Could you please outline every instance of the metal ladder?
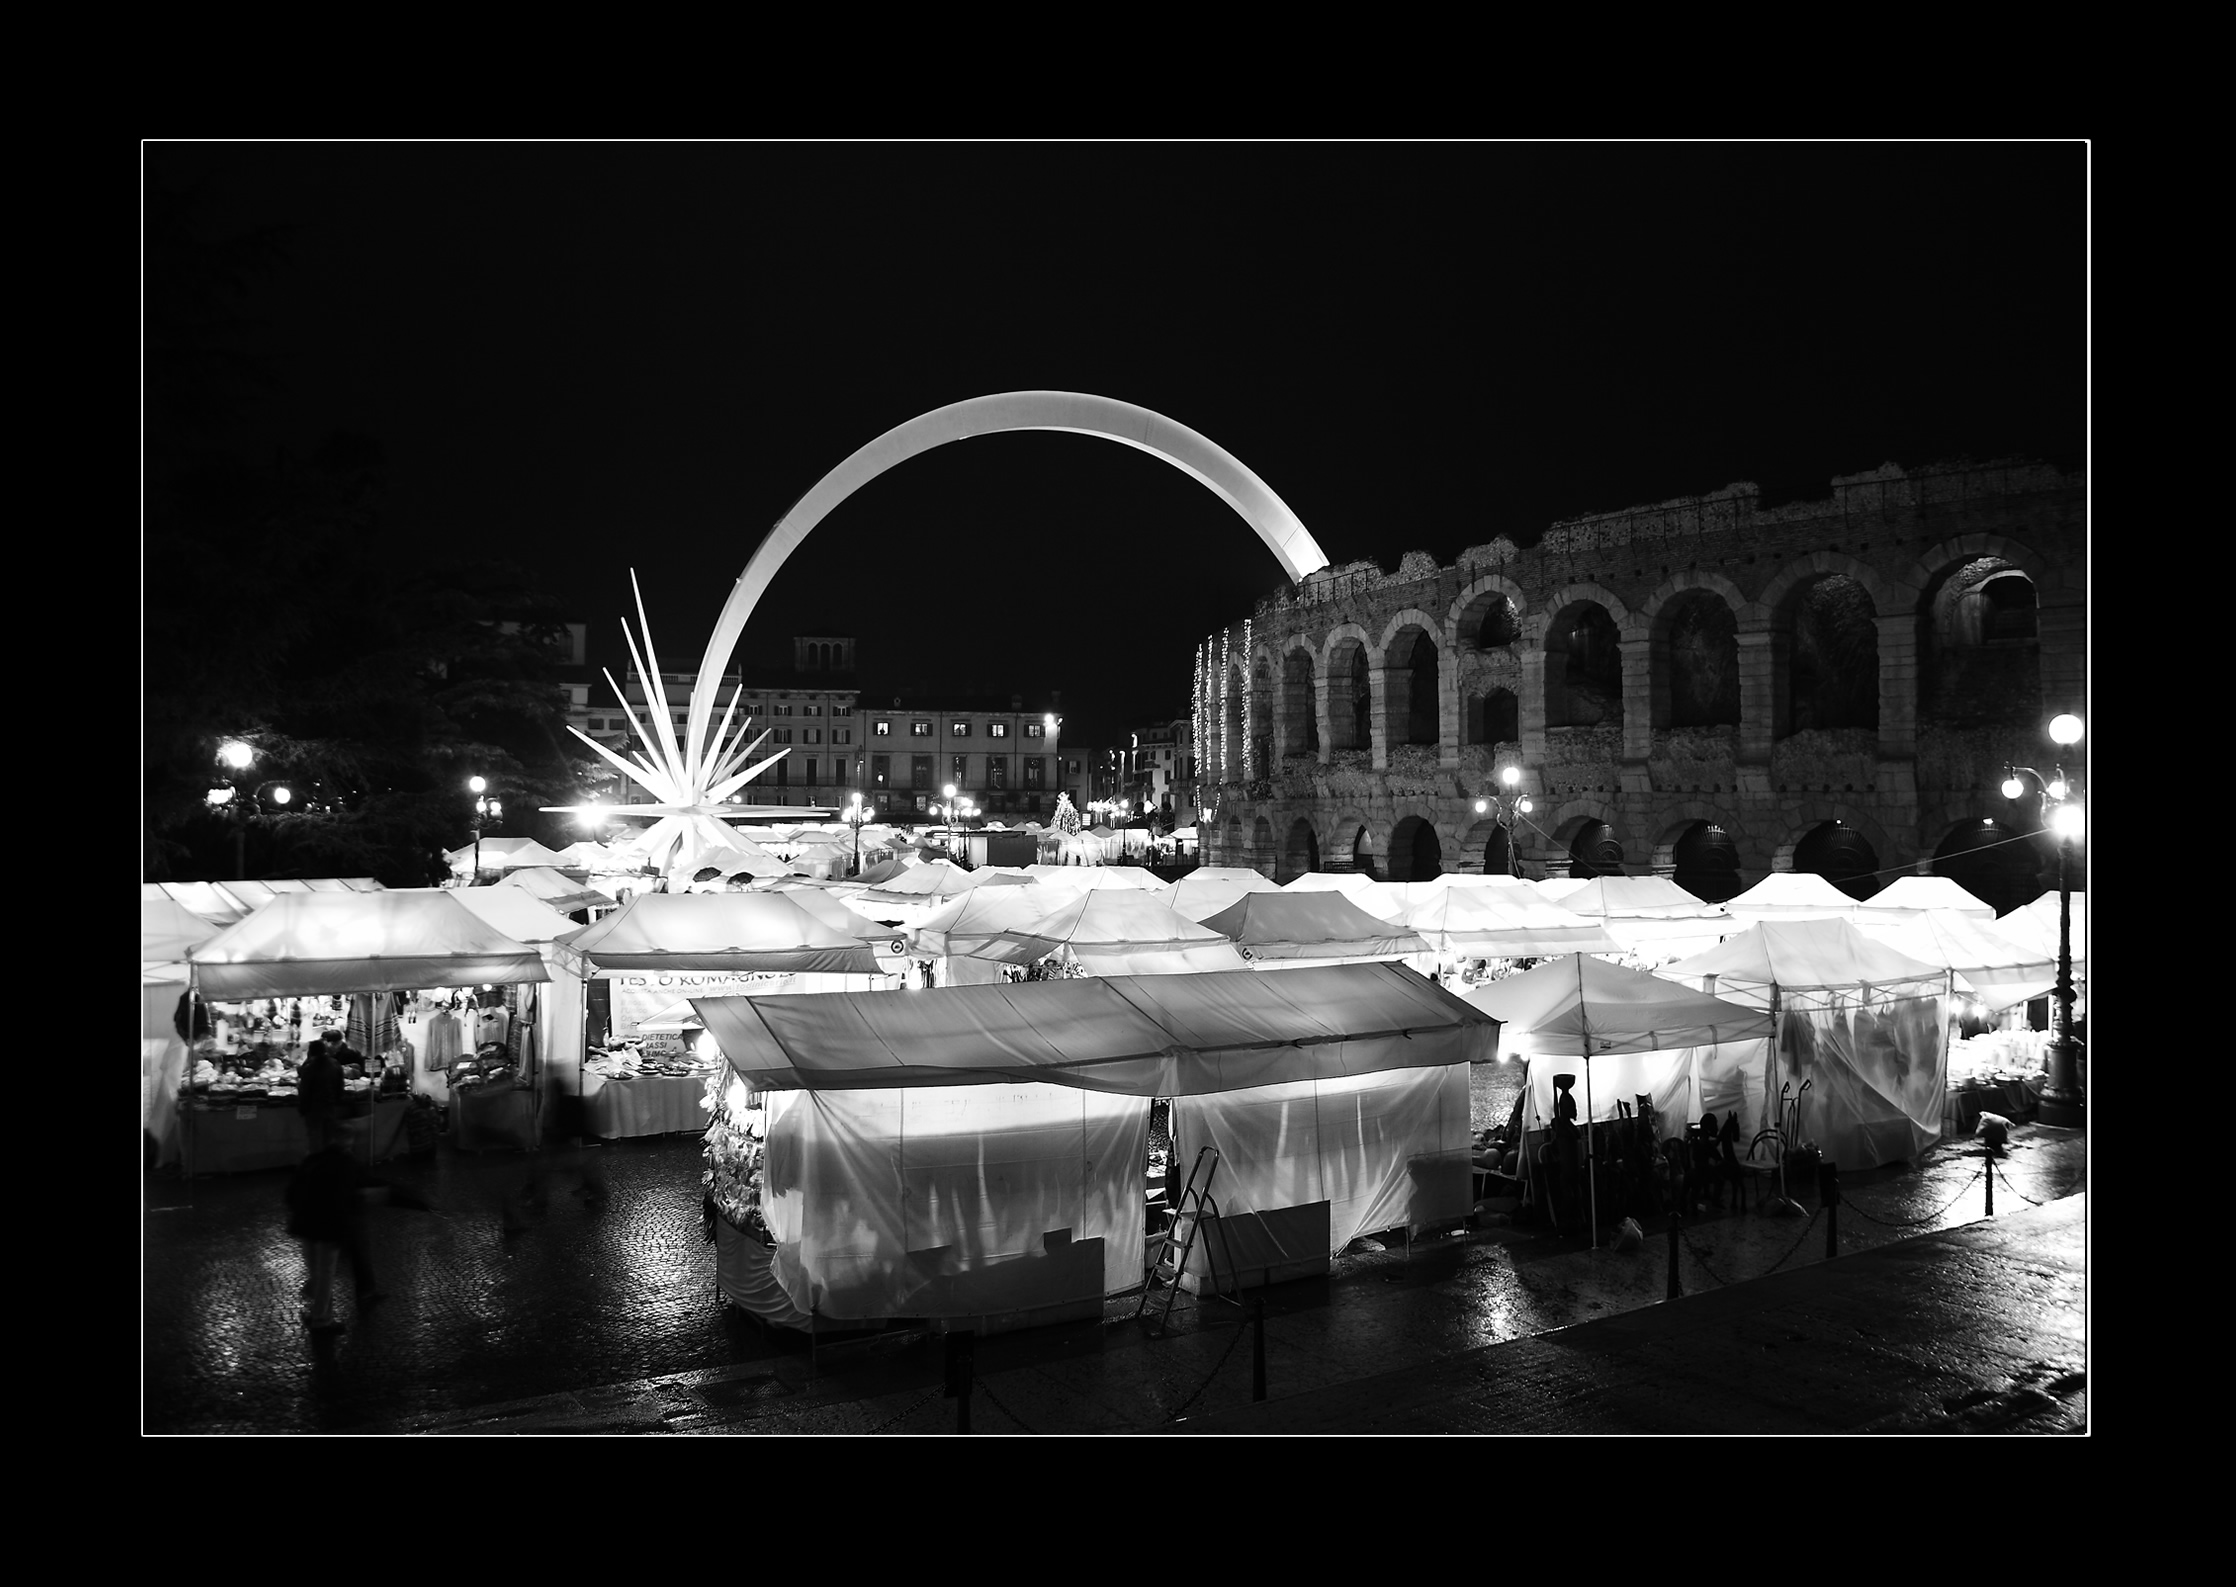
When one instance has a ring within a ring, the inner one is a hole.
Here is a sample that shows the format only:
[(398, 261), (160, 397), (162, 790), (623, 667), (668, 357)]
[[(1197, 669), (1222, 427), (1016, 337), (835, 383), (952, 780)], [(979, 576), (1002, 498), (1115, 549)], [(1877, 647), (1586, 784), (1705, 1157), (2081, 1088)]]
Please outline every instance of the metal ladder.
[[(1206, 1145), (1200, 1150), (1182, 1192), (1173, 1207), (1146, 1276), (1135, 1318), (1139, 1322), (1161, 1284), (1163, 1296), (1155, 1331), (1162, 1335), (1190, 1256), (1207, 1219), (1218, 1229), (1219, 1243), (1224, 1251), (1226, 1240), (1217, 1202), (1209, 1194), (1221, 1159), (1217, 1146)], [(1206, 1272), (1214, 1298), (1241, 1306), (1230, 1250), (1226, 1251), (1227, 1279), (1222, 1286), (1208, 1243), (1206, 1247)], [(1186, 1234), (1176, 1239), (1185, 1220)]]

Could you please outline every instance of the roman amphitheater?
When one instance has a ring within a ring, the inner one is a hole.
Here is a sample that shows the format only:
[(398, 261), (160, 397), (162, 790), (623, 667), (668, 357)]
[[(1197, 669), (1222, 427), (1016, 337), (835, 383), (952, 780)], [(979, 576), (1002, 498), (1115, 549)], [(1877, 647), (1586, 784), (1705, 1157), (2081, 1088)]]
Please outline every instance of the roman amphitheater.
[[(2014, 802), (2000, 791), (2007, 763), (2050, 771), (2049, 717), (2086, 711), (2086, 478), (2032, 462), (1965, 463), (1835, 477), (1827, 498), (1765, 506), (1755, 485), (1556, 524), (1529, 550), (1498, 539), (1447, 564), (1410, 552), (1393, 573), (1364, 562), (1315, 573), (1199, 646), (1193, 704), (1204, 858), (1288, 879), (1307, 870), (1364, 870), (1395, 881), (1479, 870), (1530, 875), (1661, 874), (1707, 898), (1725, 898), (1776, 870), (1817, 871), (1862, 897), (1905, 871), (1947, 874), (2001, 909), (2035, 896), (2055, 872), (2034, 789)], [(1500, 802), (1508, 767), (1531, 809)]]

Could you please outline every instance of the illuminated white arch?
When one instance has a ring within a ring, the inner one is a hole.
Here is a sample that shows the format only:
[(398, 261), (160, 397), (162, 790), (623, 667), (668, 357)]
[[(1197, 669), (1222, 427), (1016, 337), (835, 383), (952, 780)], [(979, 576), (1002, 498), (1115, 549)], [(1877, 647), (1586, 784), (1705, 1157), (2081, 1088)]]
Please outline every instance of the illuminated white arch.
[[(817, 525), (849, 495), (886, 470), (933, 447), (981, 435), (1026, 430), (1060, 431), (1100, 437), (1142, 450), (1182, 470), (1236, 510), (1260, 536), (1294, 583), (1327, 566), (1329, 560), (1292, 510), (1247, 466), (1199, 433), (1150, 410), (1100, 396), (1058, 391), (1022, 391), (971, 398), (921, 415), (870, 441), (829, 472), (776, 524), (753, 553), (728, 598), (711, 635), (699, 672), (702, 681), (719, 678), (752, 610), (783, 563)], [(692, 692), (690, 741), (695, 743), (714, 702), (710, 687)]]

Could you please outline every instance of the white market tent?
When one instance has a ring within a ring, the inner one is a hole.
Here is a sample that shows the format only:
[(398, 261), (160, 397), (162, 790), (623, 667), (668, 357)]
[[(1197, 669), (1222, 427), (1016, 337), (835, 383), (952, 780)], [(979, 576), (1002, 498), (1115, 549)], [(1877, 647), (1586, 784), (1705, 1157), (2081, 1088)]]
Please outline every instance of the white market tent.
[[(567, 863), (559, 854), (531, 837), (483, 837), (478, 846), (480, 871), (504, 871), (533, 866), (559, 868)], [(470, 843), (446, 852), (445, 857), (454, 874), (470, 877), (476, 866), (476, 844)]]
[(1058, 954), (1096, 977), (1248, 970), (1250, 966), (1227, 937), (1172, 910), (1160, 897), (1130, 890), (1098, 889), (1057, 903), (1030, 927), (1031, 934), (1049, 944), (1049, 954)]
[[(2060, 930), (2060, 895), (2053, 889), (1995, 920), (1997, 933), (2024, 947), (2031, 948), (2054, 961), (2059, 952)], [(2082, 976), (2086, 955), (2086, 893), (2078, 889), (2070, 893), (2069, 929), (2071, 958), (2076, 979)]]
[(1537, 1057), (1582, 1060), (1588, 1085), (1580, 1116), (1602, 1122), (1616, 1117), (1618, 1104), (1650, 1093), (1666, 1124), (1664, 1134), (1679, 1134), (1703, 1109), (1702, 1095), (1737, 1089), (1740, 1070), (1761, 1067), (1773, 1028), (1770, 1013), (1585, 954), (1537, 966), (1520, 975), (1471, 989), (1462, 999), (1500, 1022), (1502, 1049), (1532, 1057), (1523, 1111), (1530, 1128), (1542, 1128), (1552, 1115), (1556, 1064), (1536, 1062)]
[(1800, 1133), (1818, 1143), (1827, 1159), (1852, 1170), (1912, 1159), (1939, 1139), (1947, 1065), (1950, 970), (1901, 954), (1842, 919), (1802, 919), (1758, 924), (1703, 953), (1663, 966), (1654, 973), (1772, 1013), (1776, 1033), (1770, 1063), (1746, 1097), (1758, 1131), (1775, 1126), (1781, 1089), (1811, 1082)]
[(281, 895), (193, 950), (189, 957), (197, 996), (224, 1001), (545, 981), (549, 977), (538, 950), (491, 928), (447, 890), (387, 890), (370, 893), (308, 893)]
[(1745, 927), (1722, 906), (1700, 899), (1665, 877), (1601, 877), (1565, 882), (1556, 901), (1561, 908), (1602, 923), (1624, 950), (1649, 961), (1673, 959), (1704, 950)]
[(680, 996), (766, 989), (809, 993), (861, 990), (886, 985), (872, 949), (859, 937), (825, 922), (788, 892), (646, 893), (570, 940), (596, 968), (594, 977), (608, 982), (613, 1030), (630, 1033)]
[(642, 895), (572, 939), (572, 946), (600, 970), (663, 973), (737, 969), (828, 974), (877, 974), (874, 957), (860, 939), (823, 922), (784, 891), (739, 893)]
[[(550, 977), (521, 1011), (535, 1033), (538, 1096), (548, 1093), (554, 1084), (566, 1094), (580, 1093), (585, 1055), (585, 983), (595, 970), (570, 942), (587, 929), (519, 887), (497, 886), (440, 890), (499, 932), (538, 949)], [(447, 1080), (436, 1082), (431, 1075), (426, 1089), (433, 1093), (438, 1083), (447, 1097)]]
[(1619, 952), (1622, 945), (1601, 925), (1538, 897), (1529, 888), (1441, 888), (1408, 908), (1396, 924), (1417, 933), (1435, 953), (1473, 958), (1511, 958)]
[(1418, 934), (1374, 917), (1333, 891), (1249, 893), (1200, 923), (1234, 940), (1250, 960), (1262, 970), (1395, 959), (1430, 951)]
[(1328, 891), (1350, 893), (1373, 885), (1375, 879), (1365, 872), (1307, 872), (1296, 877), (1280, 887), (1283, 892), (1300, 893)]
[(1163, 898), (1171, 907), (1191, 919), (1198, 921), (1229, 906), (1247, 892), (1279, 890), (1278, 885), (1258, 871), (1246, 867), (1198, 866), (1181, 877)]
[(1594, 878), (1580, 878), (1563, 876), (1532, 879), (1528, 883), (1548, 899), (1559, 903), (1570, 894), (1587, 887)]
[(1854, 917), (1859, 923), (1885, 918), (1913, 920), (1929, 912), (1950, 912), (1992, 923), (1996, 911), (1951, 878), (1937, 875), (1906, 875), (1896, 878), (1870, 898), (1856, 903)]
[(1933, 911), (1913, 920), (1879, 920), (1861, 912), (1855, 923), (1865, 934), (1915, 959), (1954, 970), (1959, 986), (1992, 1011), (2038, 997), (2053, 988), (2056, 977), (2055, 956), (2013, 941), (1987, 923), (1967, 914)]
[(190, 987), (198, 998), (234, 1002), (261, 998), (361, 994), (548, 982), (551, 977), (539, 950), (490, 926), (458, 900), (454, 889), (283, 893), (189, 953)]
[(1003, 981), (1002, 965), (1033, 965), (1056, 950), (1056, 945), (1034, 929), (1057, 902), (1077, 901), (1079, 894), (1053, 893), (1039, 886), (976, 888), (949, 899), (906, 932), (913, 951), (933, 961), (940, 987), (991, 984)]
[(1113, 865), (1074, 867), (1036, 864), (1022, 868), (1044, 885), (1056, 885), (1079, 891), (1110, 889), (1132, 890), (1161, 894), (1169, 891), (1171, 886), (1145, 868)]
[(617, 906), (617, 900), (606, 893), (576, 882), (557, 870), (546, 867), (530, 867), (509, 872), (489, 889), (457, 889), (461, 894), (472, 891), (520, 891), (563, 916), (587, 909), (609, 909)]
[(1775, 872), (1725, 902), (1727, 912), (1744, 926), (1767, 920), (1792, 920), (1851, 917), (1858, 902), (1816, 872)]
[(223, 891), (217, 884), (205, 882), (143, 882), (143, 898), (167, 899), (180, 905), (204, 920), (220, 926), (230, 925), (251, 911), (251, 907)]
[(918, 996), (737, 997), (692, 999), (742, 1084), (770, 1097), (763, 1214), (776, 1243), (767, 1267), (794, 1314), (851, 1320), (899, 1316), (989, 1317), (1084, 1305), (1091, 1316), (1105, 1294), (1139, 1285), (1144, 1264), (1142, 1198), (1149, 1098), (1162, 1096), (1219, 1103), (1173, 1112), (1183, 1150), (1215, 1143), (1223, 1152), (1216, 1192), (1227, 1224), (1314, 1229), (1309, 1259), (1322, 1264), (1362, 1227), (1431, 1226), (1468, 1209), (1466, 1066), (1489, 1052), (1496, 1027), (1447, 993), (1399, 966), (1351, 965), (1301, 972), (1274, 982), (1246, 971), (962, 987)]
[(169, 897), (142, 897), (142, 1046), (141, 1085), (144, 1129), (157, 1141), (159, 1164), (176, 1159), (176, 1098), (178, 1081), (185, 1068), (186, 1044), (173, 1022), (187, 978), (186, 955), (221, 929)]

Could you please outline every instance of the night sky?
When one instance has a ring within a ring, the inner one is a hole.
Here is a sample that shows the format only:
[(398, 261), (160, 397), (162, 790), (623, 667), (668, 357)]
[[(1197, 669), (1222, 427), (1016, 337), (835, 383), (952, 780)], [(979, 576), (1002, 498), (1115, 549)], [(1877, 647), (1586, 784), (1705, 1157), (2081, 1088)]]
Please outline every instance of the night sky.
[[(241, 303), (283, 393), (235, 437), (251, 451), (311, 447), (337, 428), (381, 443), (397, 556), (437, 560), (470, 543), (518, 560), (591, 631), (593, 656), (619, 665), (634, 566), (667, 667), (693, 667), (722, 600), (764, 532), (833, 465), (890, 427), (962, 398), (1027, 388), (1083, 391), (1151, 408), (1225, 446), (1288, 502), (1336, 563), (1537, 537), (1556, 520), (1757, 480), (1770, 500), (1825, 496), (1832, 474), (1968, 455), (2087, 462), (2088, 150), (2080, 144), (280, 144), (148, 144), (145, 180), (191, 190), (208, 233), (287, 226), (286, 260)], [(1088, 753), (1129, 726), (1185, 714), (1194, 642), (1284, 584), (1281, 569), (1243, 520), (1184, 475), (1141, 452), (1086, 437), (1022, 433), (941, 447), (879, 477), (831, 514), (775, 580), (738, 649), (748, 670), (785, 664), (794, 632), (857, 634), (868, 687), (945, 680), (976, 693), (1063, 694), (1067, 750)]]

